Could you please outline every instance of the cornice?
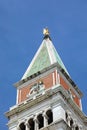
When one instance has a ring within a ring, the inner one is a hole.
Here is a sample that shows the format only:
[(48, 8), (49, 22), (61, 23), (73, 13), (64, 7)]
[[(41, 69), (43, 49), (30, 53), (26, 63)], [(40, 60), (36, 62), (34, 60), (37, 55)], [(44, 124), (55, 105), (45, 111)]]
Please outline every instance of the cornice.
[(33, 100), (34, 99), (30, 100), (29, 99), (22, 103), (18, 105), (14, 108), (5, 113), (5, 114), (8, 119), (12, 116), (26, 110), (30, 108), (36, 104), (37, 104), (47, 99), (48, 99), (57, 93), (59, 93), (63, 98), (71, 107), (75, 112), (77, 115), (78, 113), (78, 116), (85, 122), (83, 123), (87, 123), (87, 118), (80, 109), (74, 102), (70, 97), (66, 90), (62, 87), (60, 85), (58, 86), (59, 85), (55, 86), (55, 87), (48, 90), (46, 90), (44, 95), (40, 95)]

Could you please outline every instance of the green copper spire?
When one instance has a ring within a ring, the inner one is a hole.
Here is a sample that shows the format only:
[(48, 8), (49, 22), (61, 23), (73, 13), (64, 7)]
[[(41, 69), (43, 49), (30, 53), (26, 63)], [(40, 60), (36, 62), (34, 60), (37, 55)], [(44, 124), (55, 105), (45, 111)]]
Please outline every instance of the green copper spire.
[(58, 63), (66, 72), (68, 75), (68, 72), (65, 67), (61, 59), (54, 46), (50, 38), (48, 29), (47, 28), (43, 30), (44, 38), (44, 40), (43, 40), (41, 45), (37, 51), (32, 61), (24, 75), (22, 79), (24, 79), (35, 73), (37, 73), (37, 72), (42, 70), (47, 67), (48, 67), (53, 64), (57, 62), (58, 62)]
[(43, 46), (40, 51), (36, 58), (35, 59), (35, 60), (32, 65), (30, 70), (28, 74), (27, 72), (27, 76), (29, 76), (47, 67), (50, 65), (50, 61), (48, 51), (47, 52), (46, 44), (43, 44)]

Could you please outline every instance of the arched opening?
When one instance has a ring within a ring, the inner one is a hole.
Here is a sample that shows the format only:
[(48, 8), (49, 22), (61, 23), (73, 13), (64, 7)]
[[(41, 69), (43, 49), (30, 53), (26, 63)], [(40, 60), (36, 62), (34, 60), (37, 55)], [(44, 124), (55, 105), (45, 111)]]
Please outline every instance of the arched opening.
[(79, 130), (79, 127), (77, 126), (76, 125), (75, 130)]
[(68, 121), (68, 115), (66, 111), (65, 116), (66, 121)]
[(38, 114), (37, 120), (38, 118), (39, 125), (39, 129), (43, 127), (44, 125), (44, 120), (42, 114), (40, 114), (39, 116)]
[(28, 122), (29, 124), (30, 130), (34, 130), (35, 125), (32, 117)]
[(70, 122), (70, 127), (73, 127), (73, 119), (71, 119)]
[(19, 126), (21, 130), (25, 130), (25, 126), (24, 122), (19, 125)]
[(48, 124), (51, 124), (53, 121), (53, 114), (51, 110), (48, 110), (46, 113), (46, 114), (48, 118)]

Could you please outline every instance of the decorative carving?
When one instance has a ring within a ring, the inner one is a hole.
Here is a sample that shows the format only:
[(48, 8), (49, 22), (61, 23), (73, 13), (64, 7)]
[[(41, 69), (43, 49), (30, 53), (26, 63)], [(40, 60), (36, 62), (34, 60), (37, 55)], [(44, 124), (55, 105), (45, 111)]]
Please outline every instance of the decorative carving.
[(36, 83), (31, 87), (29, 95), (33, 94), (37, 94), (38, 93), (42, 90), (44, 89), (44, 85), (42, 81), (38, 81), (40, 82)]

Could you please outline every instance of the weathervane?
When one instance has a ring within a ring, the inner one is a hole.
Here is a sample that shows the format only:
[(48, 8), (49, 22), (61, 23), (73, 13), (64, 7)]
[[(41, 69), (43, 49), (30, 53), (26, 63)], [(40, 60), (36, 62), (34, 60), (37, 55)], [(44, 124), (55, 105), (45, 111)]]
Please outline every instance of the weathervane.
[(43, 34), (46, 36), (47, 35), (49, 35), (49, 31), (48, 28), (44, 28), (43, 30)]

